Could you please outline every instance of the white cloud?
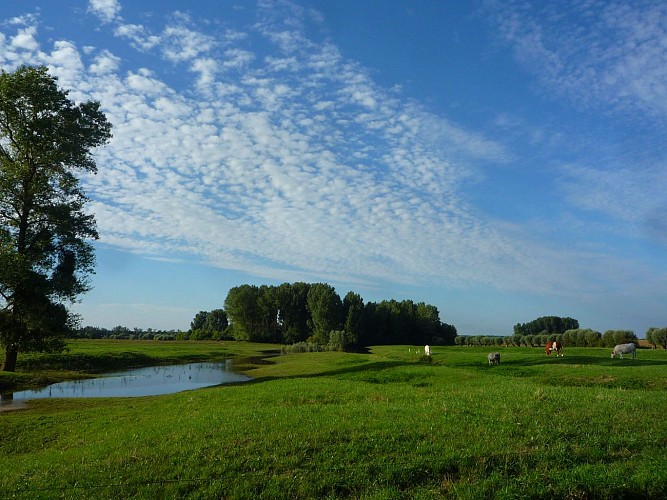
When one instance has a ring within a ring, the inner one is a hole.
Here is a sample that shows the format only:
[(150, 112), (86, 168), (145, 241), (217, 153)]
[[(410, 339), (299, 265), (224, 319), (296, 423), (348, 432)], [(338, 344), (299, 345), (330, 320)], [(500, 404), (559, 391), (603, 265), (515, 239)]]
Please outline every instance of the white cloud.
[(34, 37), (37, 31), (36, 26), (31, 26), (24, 29), (20, 29), (17, 35), (11, 39), (11, 46), (16, 49), (22, 49), (30, 51), (33, 51), (37, 49), (39, 45), (38, 44)]
[[(193, 73), (196, 79), (187, 89), (177, 90), (150, 60), (121, 73), (126, 61), (104, 48), (82, 55), (71, 41), (55, 40), (52, 52), (34, 56), (28, 47), (11, 47), (12, 58), (31, 61), (40, 56), (63, 78), (61, 84), (100, 101), (114, 127), (112, 144), (98, 152), (99, 175), (85, 177), (85, 186), (91, 198), (103, 244), (159, 258), (186, 255), (212, 265), (278, 279), (329, 279), (358, 283), (385, 281), (466, 286), (471, 282), (506, 289), (567, 292), (601, 280), (601, 269), (589, 265), (597, 255), (557, 251), (534, 241), (514, 225), (484, 219), (469, 203), (463, 187), (479, 178), (480, 164), (506, 162), (511, 156), (503, 145), (434, 114), (396, 92), (379, 87), (362, 66), (344, 58), (333, 44), (308, 40), (295, 22), (263, 21), (246, 34), (225, 32), (219, 40), (198, 31), (187, 16), (173, 16), (164, 29), (121, 23), (113, 8), (113, 34), (143, 53), (151, 50)], [(260, 54), (253, 48), (259, 35), (267, 49)], [(235, 71), (220, 71), (226, 62)]]
[(160, 44), (161, 40), (159, 36), (151, 34), (144, 26), (135, 24), (119, 24), (114, 30), (114, 34), (119, 37), (128, 39), (133, 47), (138, 50), (144, 51), (148, 51)]
[(90, 0), (89, 3), (88, 11), (95, 15), (104, 23), (109, 23), (117, 19), (121, 9), (121, 7), (118, 0)]
[(236, 48), (232, 48), (225, 51), (224, 55), (225, 57), (223, 64), (224, 67), (229, 68), (241, 69), (248, 66), (255, 58), (254, 54), (246, 50)]
[(195, 30), (190, 29), (183, 25), (175, 25), (168, 25), (161, 35), (162, 49), (164, 56), (169, 60), (176, 63), (191, 60), (209, 52), (215, 44), (215, 40), (211, 37)]
[(94, 61), (90, 66), (89, 69), (92, 74), (99, 75), (112, 74), (117, 71), (122, 60), (107, 50), (103, 50), (99, 55), (95, 56)]

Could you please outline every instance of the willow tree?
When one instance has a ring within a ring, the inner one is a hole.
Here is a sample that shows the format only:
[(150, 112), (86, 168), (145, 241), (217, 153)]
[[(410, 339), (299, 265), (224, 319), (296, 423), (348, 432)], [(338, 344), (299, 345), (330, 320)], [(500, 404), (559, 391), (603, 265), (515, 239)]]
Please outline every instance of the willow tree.
[(14, 372), (19, 351), (57, 351), (64, 347), (64, 338), (77, 319), (67, 307), (89, 288), (88, 278), (94, 267), (94, 250), (89, 240), (98, 238), (94, 217), (84, 211), (87, 200), (76, 173), (97, 172), (92, 150), (108, 142), (111, 136), (111, 125), (101, 111), (99, 102), (89, 101), (77, 104), (68, 98), (68, 92), (58, 88), (56, 77), (50, 76), (46, 67), (21, 67), (12, 72), (0, 71), (0, 343), (6, 352), (2, 370)]

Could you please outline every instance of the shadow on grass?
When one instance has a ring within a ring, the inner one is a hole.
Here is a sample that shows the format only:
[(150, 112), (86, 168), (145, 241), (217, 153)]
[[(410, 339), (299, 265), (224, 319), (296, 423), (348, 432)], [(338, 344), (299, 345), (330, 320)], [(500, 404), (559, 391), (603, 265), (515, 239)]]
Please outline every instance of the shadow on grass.
[[(392, 369), (409, 366), (414, 367), (419, 363), (404, 361), (388, 360), (357, 364), (353, 366), (349, 366), (321, 372), (281, 376), (268, 376), (255, 378), (247, 383), (257, 383), (280, 379), (281, 380), (343, 376), (350, 375), (365, 375), (356, 378), (356, 380), (374, 383), (384, 383), (404, 381), (412, 378), (403, 374), (391, 372)], [(378, 376), (378, 374), (385, 372), (386, 376)]]

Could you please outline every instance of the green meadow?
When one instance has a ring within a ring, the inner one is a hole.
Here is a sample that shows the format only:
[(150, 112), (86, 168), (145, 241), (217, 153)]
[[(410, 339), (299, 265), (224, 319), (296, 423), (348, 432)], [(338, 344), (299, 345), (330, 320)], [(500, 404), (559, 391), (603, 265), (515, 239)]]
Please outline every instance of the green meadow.
[(188, 498), (269, 499), (352, 498), (368, 499), (491, 498), (667, 498), (667, 350), (638, 350), (637, 359), (610, 359), (610, 349), (566, 348), (562, 358), (547, 357), (539, 348), (501, 348), (501, 365), (489, 368), (485, 358), (490, 348), (434, 347), (430, 361), (412, 346), (376, 346), (366, 354), (331, 352), (292, 354), (256, 359), (279, 346), (229, 342), (77, 341), (66, 354), (22, 356), (17, 375), (0, 375), (0, 387), (24, 388), (40, 381), (88, 376), (94, 371), (142, 365), (235, 357), (253, 381), (163, 396), (135, 398), (35, 400), (0, 414), (0, 498)]

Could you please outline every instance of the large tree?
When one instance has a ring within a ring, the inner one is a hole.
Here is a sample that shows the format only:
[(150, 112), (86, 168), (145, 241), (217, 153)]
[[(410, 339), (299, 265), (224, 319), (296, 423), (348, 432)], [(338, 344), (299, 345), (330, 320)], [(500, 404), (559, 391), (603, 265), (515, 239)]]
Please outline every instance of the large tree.
[(343, 305), (341, 300), (334, 287), (324, 283), (316, 283), (311, 285), (307, 297), (307, 305), (310, 315), (309, 324), (313, 333), (312, 337), (315, 342), (324, 345), (329, 343), (329, 336), (331, 331), (340, 330), (343, 323)]
[(307, 305), (307, 298), (311, 285), (303, 282), (297, 282), (292, 284), (288, 283), (283, 283), (278, 287), (277, 292), (279, 306), (278, 317), (282, 330), (283, 343), (290, 344), (305, 341), (308, 337), (310, 333), (308, 322), (310, 316)]
[(18, 352), (33, 350), (58, 350), (64, 346), (64, 336), (76, 321), (66, 306), (90, 288), (87, 277), (94, 269), (94, 252), (89, 240), (98, 238), (94, 217), (84, 211), (87, 199), (75, 174), (79, 172), (97, 172), (92, 150), (108, 142), (111, 136), (111, 126), (95, 100), (76, 104), (68, 98), (68, 92), (58, 88), (56, 77), (50, 76), (46, 67), (22, 67), (13, 72), (0, 71), (0, 343), (5, 351), (3, 370), (15, 371)]

